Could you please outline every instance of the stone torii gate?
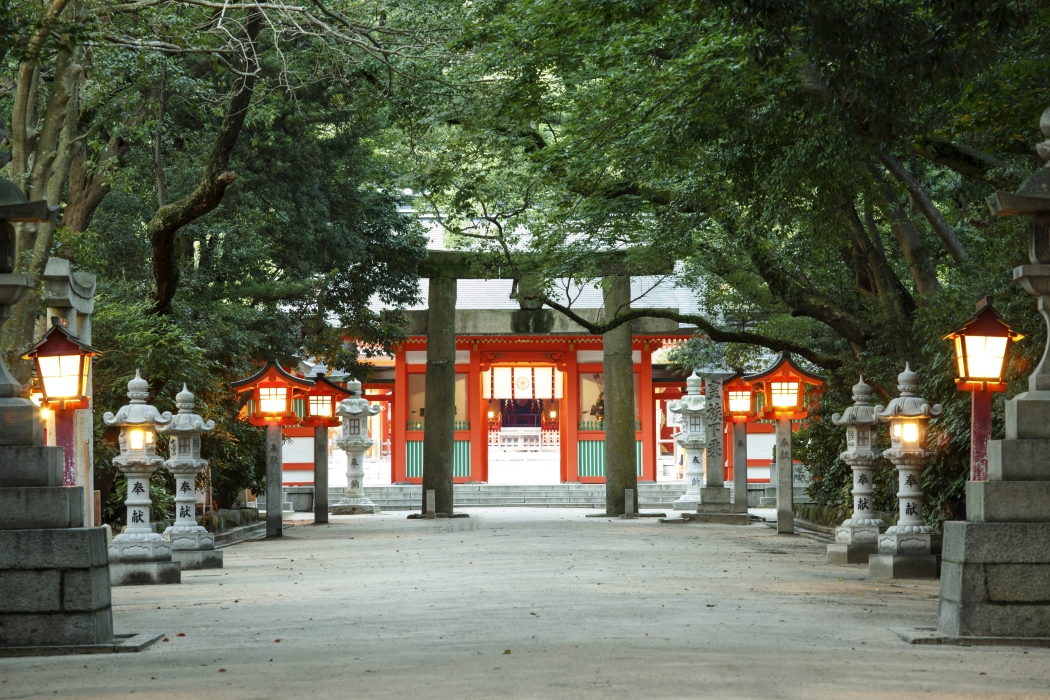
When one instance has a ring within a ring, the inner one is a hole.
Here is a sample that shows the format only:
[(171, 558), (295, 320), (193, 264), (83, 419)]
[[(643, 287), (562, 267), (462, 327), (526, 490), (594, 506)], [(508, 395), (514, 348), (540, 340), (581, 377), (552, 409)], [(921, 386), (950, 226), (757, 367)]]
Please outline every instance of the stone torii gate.
[[(425, 378), (422, 495), (422, 511), (419, 517), (426, 517), (426, 491), (435, 491), (434, 511), (444, 517), (454, 517), (453, 500), (457, 283), (459, 279), (508, 279), (514, 276), (503, 273), (511, 268), (494, 256), (458, 251), (430, 251), (427, 259), (420, 266), (418, 275), (429, 279), (428, 309), (426, 322), (427, 352)], [(625, 323), (603, 334), (605, 386), (605, 436), (606, 506), (608, 515), (626, 513), (625, 491), (629, 489), (636, 495), (631, 512), (637, 512), (637, 481), (634, 430), (634, 389), (631, 323)], [(668, 274), (674, 267), (669, 262), (627, 271), (622, 261), (622, 254), (612, 253), (603, 266), (605, 307), (608, 318), (631, 308), (630, 275)], [(539, 332), (552, 326), (554, 310), (540, 308), (521, 299), (522, 309), (514, 314), (513, 326), (521, 332)]]

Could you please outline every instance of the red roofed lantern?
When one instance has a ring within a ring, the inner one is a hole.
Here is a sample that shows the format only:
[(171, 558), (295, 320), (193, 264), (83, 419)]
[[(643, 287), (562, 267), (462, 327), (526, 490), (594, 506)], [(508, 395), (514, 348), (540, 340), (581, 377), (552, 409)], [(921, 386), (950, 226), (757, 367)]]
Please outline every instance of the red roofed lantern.
[(993, 308), (991, 297), (985, 297), (977, 302), (976, 312), (962, 324), (944, 337), (953, 341), (956, 359), (957, 378), (956, 385), (959, 390), (971, 392), (972, 401), (971, 422), (971, 481), (986, 481), (988, 473), (987, 452), (991, 431), (992, 393), (1006, 391), (1005, 374), (1006, 361), (1012, 343), (1024, 337), (1009, 326)]
[(302, 419), (294, 412), (292, 405), (293, 399), (313, 388), (313, 382), (291, 374), (282, 368), (275, 359), (269, 359), (260, 371), (251, 377), (230, 383), (240, 395), (248, 391), (253, 392), (249, 409), (248, 421), (253, 425), (264, 426), (274, 423), (281, 425), (299, 425)]
[(89, 379), (90, 375), (90, 358), (97, 354), (91, 347), (79, 341), (57, 318), (53, 316), (51, 328), (23, 355), (23, 359), (33, 359), (41, 393), (39, 406), (60, 410), (86, 409), (90, 407)]

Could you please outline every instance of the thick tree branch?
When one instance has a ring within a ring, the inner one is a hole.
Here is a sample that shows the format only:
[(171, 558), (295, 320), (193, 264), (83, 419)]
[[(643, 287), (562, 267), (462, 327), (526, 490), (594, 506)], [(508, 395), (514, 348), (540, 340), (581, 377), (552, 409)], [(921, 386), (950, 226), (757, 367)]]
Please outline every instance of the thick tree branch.
[(766, 283), (773, 295), (792, 308), (792, 315), (809, 317), (821, 322), (833, 329), (844, 339), (853, 343), (865, 349), (868, 339), (875, 335), (876, 330), (872, 325), (843, 309), (835, 301), (792, 278), (780, 263), (772, 259), (766, 251), (763, 242), (752, 239), (747, 246), (747, 253), (759, 274)]
[(935, 269), (926, 253), (921, 237), (912, 224), (907, 213), (883, 175), (881, 169), (870, 161), (866, 165), (876, 184), (876, 195), (879, 199), (878, 206), (889, 223), (900, 248), (918, 293), (920, 304), (924, 305), (928, 303), (930, 298), (939, 291), (940, 285)]
[(543, 303), (561, 313), (594, 335), (601, 335), (623, 324), (642, 318), (661, 318), (694, 325), (714, 342), (728, 342), (755, 345), (777, 351), (788, 350), (826, 369), (833, 370), (843, 365), (840, 358), (822, 356), (810, 349), (793, 342), (746, 331), (730, 331), (719, 328), (702, 316), (695, 314), (684, 314), (666, 309), (635, 309), (617, 314), (612, 318), (600, 323), (589, 321), (562, 304), (544, 296)]
[[(177, 290), (179, 279), (179, 269), (175, 251), (175, 237), (180, 228), (210, 212), (220, 204), (226, 189), (238, 176), (228, 169), (229, 161), (251, 102), (257, 71), (246, 65), (242, 76), (234, 83), (224, 119), (214, 142), (202, 180), (191, 194), (159, 208), (145, 228), (151, 242), (152, 268), (155, 285), (152, 314), (171, 314), (171, 304)], [(254, 47), (263, 23), (262, 13), (253, 9), (246, 24), (247, 45)]]
[(953, 143), (945, 139), (929, 138), (913, 147), (915, 153), (929, 160), (948, 167), (962, 175), (987, 183), (1000, 190), (1014, 190), (1018, 184), (998, 171), (1006, 171), (1010, 165), (992, 155), (964, 145)]
[(962, 244), (951, 227), (929, 197), (925, 190), (914, 175), (908, 171), (900, 161), (884, 150), (880, 150), (878, 156), (880, 161), (890, 173), (896, 179), (906, 186), (916, 205), (927, 219), (951, 256), (960, 264), (967, 262), (968, 256)]

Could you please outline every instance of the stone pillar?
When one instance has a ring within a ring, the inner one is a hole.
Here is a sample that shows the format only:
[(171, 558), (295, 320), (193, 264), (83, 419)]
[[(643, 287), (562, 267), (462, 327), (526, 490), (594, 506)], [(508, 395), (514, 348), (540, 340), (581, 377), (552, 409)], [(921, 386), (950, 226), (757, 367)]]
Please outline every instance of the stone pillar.
[(868, 562), (870, 555), (878, 552), (878, 536), (886, 528), (885, 523), (875, 517), (873, 507), (873, 468), (882, 455), (876, 448), (877, 436), (876, 427), (878, 422), (875, 407), (871, 405), (872, 389), (861, 377), (859, 383), (853, 387), (854, 406), (847, 409), (844, 414), (833, 414), (832, 419), (834, 425), (846, 425), (846, 451), (840, 454), (840, 458), (852, 468), (854, 508), (852, 517), (844, 521), (836, 530), (836, 542), (827, 546), (827, 564), (860, 564)]
[(374, 442), (368, 435), (368, 419), (379, 413), (379, 407), (370, 405), (361, 395), (361, 383), (355, 379), (346, 384), (352, 396), (341, 401), (336, 413), (342, 420), (340, 436), (335, 443), (347, 454), (347, 487), (345, 496), (332, 506), (332, 513), (338, 515), (365, 514), (374, 514), (379, 512), (379, 507), (366, 496), (363, 489), (364, 469), (364, 454)]
[(776, 458), (775, 462), (776, 470), (776, 490), (777, 534), (794, 534), (794, 523), (793, 502), (794, 504), (792, 457), (792, 431), (791, 420), (787, 418), (776, 418)]
[(328, 469), (329, 435), (327, 426), (316, 426), (314, 432), (314, 504), (315, 524), (329, 523)]
[(703, 417), (705, 424), (704, 472), (706, 476), (706, 483), (700, 490), (700, 500), (695, 513), (686, 517), (694, 521), (746, 525), (749, 521), (747, 515), (736, 512), (731, 503), (731, 494), (724, 484), (724, 427), (723, 384), (726, 379), (732, 377), (733, 373), (714, 370), (705, 370), (703, 376), (706, 384)]
[(283, 437), (282, 426), (275, 420), (267, 423), (266, 428), (266, 527), (267, 537), (283, 537)]
[[(21, 385), (13, 378), (0, 357), (0, 481), (0, 577), (3, 601), (0, 605), (0, 649), (14, 647), (45, 647), (110, 644), (114, 641), (105, 530), (101, 527), (85, 528), (84, 486), (66, 487), (62, 485), (63, 456), (60, 448), (43, 446), (43, 427), (38, 410), (31, 402), (20, 397)], [(22, 299), (32, 286), (30, 276), (7, 273), (0, 255), (0, 329), (8, 318), (12, 306)], [(0, 218), (0, 242), (8, 232), (9, 225)], [(5, 181), (0, 180), (0, 199), (4, 194)]]
[(109, 545), (111, 585), (169, 584), (181, 582), (181, 566), (171, 558), (171, 543), (161, 535), (153, 531), (151, 524), (149, 483), (151, 475), (164, 461), (156, 453), (156, 429), (167, 424), (173, 419), (170, 412), (160, 412), (146, 401), (149, 390), (148, 384), (136, 370), (136, 376), (128, 384), (129, 403), (119, 409), (116, 414), (106, 412), (102, 419), (106, 426), (119, 428), (119, 455), (113, 459), (114, 466), (125, 475), (127, 480), (126, 525), (122, 533), (113, 538)]
[[(630, 323), (624, 323), (603, 335), (603, 347), (605, 415), (604, 420), (604, 441), (606, 488), (606, 514), (621, 515), (625, 513), (625, 490), (637, 491), (633, 355)], [(606, 318), (611, 319), (616, 315), (630, 310), (630, 276), (614, 275), (604, 279), (604, 306)]]
[(455, 395), (456, 315), (457, 279), (449, 277), (433, 277), (429, 281), (427, 339), (427, 360), (425, 380), (425, 401), (422, 491), (434, 490), (436, 513), (452, 516), (454, 508), (453, 501)]
[(882, 454), (896, 466), (898, 473), (899, 522), (878, 537), (878, 554), (869, 555), (869, 577), (874, 579), (889, 578), (937, 578), (937, 557), (933, 554), (940, 544), (940, 537), (933, 528), (925, 525), (922, 514), (921, 468), (935, 457), (936, 452), (927, 448), (926, 440), (928, 419), (941, 413), (941, 405), (931, 405), (916, 393), (919, 388), (919, 377), (907, 366), (898, 378), (899, 397), (892, 399), (885, 409), (876, 406), (879, 420), (890, 424), (891, 447)]
[(734, 512), (747, 514), (748, 510), (747, 477), (747, 439), (746, 430), (747, 424), (742, 422), (733, 422), (732, 427), (733, 453)]
[(213, 420), (205, 421), (194, 412), (195, 398), (184, 383), (183, 389), (175, 397), (179, 411), (167, 425), (159, 427), (157, 431), (169, 434), (169, 458), (163, 464), (176, 479), (175, 503), (176, 521), (164, 531), (172, 546), (172, 560), (179, 562), (183, 570), (209, 568), (222, 568), (223, 553), (214, 549), (214, 535), (198, 524), (195, 516), (196, 500), (196, 490), (195, 483), (197, 475), (208, 466), (208, 460), (201, 458), (201, 435), (214, 429), (215, 424)]

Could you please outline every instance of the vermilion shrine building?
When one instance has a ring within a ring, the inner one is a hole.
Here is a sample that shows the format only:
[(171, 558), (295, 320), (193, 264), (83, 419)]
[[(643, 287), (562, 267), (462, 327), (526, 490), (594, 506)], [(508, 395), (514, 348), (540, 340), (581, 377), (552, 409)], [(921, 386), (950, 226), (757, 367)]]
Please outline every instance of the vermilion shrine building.
[[(456, 349), (454, 482), (459, 483), (604, 483), (603, 341), (554, 310), (523, 311), (510, 296), (511, 280), (459, 280), (456, 311)], [(366, 484), (421, 483), (427, 341), (425, 303), (409, 312), (408, 340), (397, 347), (393, 358), (372, 358), (378, 370), (364, 385), (365, 397), (383, 408), (368, 426), (377, 443), (366, 461)], [(673, 437), (679, 430), (666, 404), (682, 396), (686, 377), (670, 372), (660, 357), (668, 348), (692, 336), (696, 329), (661, 319), (641, 319), (632, 323), (635, 389), (636, 459), (639, 481), (678, 481), (684, 473)], [(632, 279), (632, 308), (674, 308), (686, 312), (695, 310), (692, 292), (652, 278), (637, 277)], [(312, 485), (312, 429), (286, 428), (285, 485)], [(748, 425), (749, 482), (768, 482), (774, 426), (759, 423)], [(601, 311), (601, 292), (585, 287), (574, 299), (573, 308), (582, 316), (595, 319)], [(330, 456), (330, 485), (341, 484), (341, 453), (335, 449)], [(732, 440), (726, 440), (726, 481), (732, 480)], [(428, 284), (423, 278), (420, 291), (426, 299)]]

